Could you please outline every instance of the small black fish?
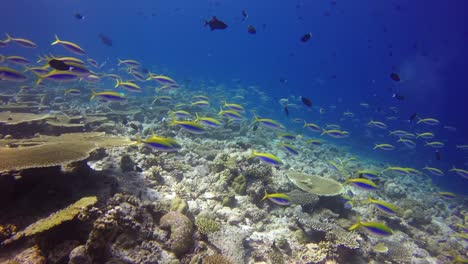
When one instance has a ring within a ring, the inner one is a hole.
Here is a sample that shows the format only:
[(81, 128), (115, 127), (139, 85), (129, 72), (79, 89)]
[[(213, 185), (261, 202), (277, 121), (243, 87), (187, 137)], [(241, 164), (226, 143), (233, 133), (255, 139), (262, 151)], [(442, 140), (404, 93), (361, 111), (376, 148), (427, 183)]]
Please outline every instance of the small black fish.
[(302, 36), (300, 40), (302, 41), (300, 42), (306, 42), (310, 40), (312, 36), (312, 34), (310, 33), (306, 33), (306, 34)]
[(390, 78), (395, 81), (398, 82), (401, 80), (399, 74), (398, 74), (394, 72), (390, 74)]
[(98, 36), (103, 44), (109, 47), (112, 47), (113, 43), (113, 42), (110, 38), (106, 36), (102, 33), (101, 32)]
[(135, 171), (140, 172), (144, 171), (141, 169), (143, 168), (138, 167), (140, 166), (135, 166)]
[(128, 124), (128, 120), (127, 119), (123, 119), (122, 123), (123, 125), (127, 125)]
[(134, 129), (134, 130), (138, 130), (138, 126), (136, 124), (132, 123), (130, 123), (130, 127)]
[(284, 78), (280, 78), (279, 82), (280, 80), (280, 82), (285, 84), (289, 81), (288, 80)]
[(287, 105), (285, 108), (284, 106), (284, 111), (287, 117), (288, 115), (289, 117), (289, 111)]
[(207, 21), (205, 21), (205, 26), (209, 26), (211, 30), (212, 31), (217, 29), (222, 30), (226, 29), (228, 26), (227, 24), (220, 20), (215, 17), (217, 16), (213, 16), (211, 20)]
[(442, 161), (442, 157), (441, 154), (439, 150), (437, 150), (435, 151), (436, 159), (440, 161), (441, 159)]
[(60, 60), (54, 59), (52, 59), (48, 61), (49, 66), (57, 70), (64, 71), (66, 71), (70, 69), (72, 67), (68, 65), (67, 64)]
[(410, 122), (414, 121), (414, 120), (417, 116), (417, 112), (415, 112), (410, 116), (408, 121)]
[(398, 100), (404, 100), (405, 98), (405, 96), (395, 93), (392, 95), (392, 97), (397, 99)]
[(309, 107), (313, 106), (312, 105), (312, 101), (310, 99), (300, 96), (300, 98), (303, 104), (304, 104)]
[(254, 125), (252, 130), (255, 131), (258, 129), (258, 125), (256, 124)]
[(242, 14), (243, 18), (242, 21), (244, 21), (248, 18), (248, 14), (247, 14), (246, 10), (242, 10)]
[(247, 29), (248, 33), (252, 34), (256, 34), (256, 30), (254, 26), (250, 25), (247, 27)]
[(85, 16), (84, 16), (79, 13), (75, 13), (74, 16), (76, 19), (81, 20), (85, 19)]

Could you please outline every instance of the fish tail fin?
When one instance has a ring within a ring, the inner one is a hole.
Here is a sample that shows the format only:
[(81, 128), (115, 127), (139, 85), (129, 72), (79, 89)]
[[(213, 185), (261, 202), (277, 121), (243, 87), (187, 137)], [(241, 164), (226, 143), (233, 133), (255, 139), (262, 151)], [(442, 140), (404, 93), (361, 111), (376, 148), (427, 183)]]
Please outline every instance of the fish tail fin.
[(55, 45), (60, 43), (61, 42), (56, 33), (55, 35), (54, 38), (55, 36), (55, 41), (51, 43), (51, 45)]
[(4, 42), (8, 43), (9, 42), (13, 40), (13, 39), (9, 34), (5, 32), (6, 38), (6, 40)]
[(373, 150), (377, 149), (379, 145), (377, 144), (376, 143), (373, 149)]
[(268, 198), (268, 194), (266, 190), (264, 191), (265, 193), (264, 197), (260, 200), (264, 200)]
[(97, 92), (94, 90), (92, 90), (92, 94), (90, 98), (90, 101), (94, 99), (97, 95)]
[(133, 144), (141, 144), (142, 142), (142, 138), (138, 133), (136, 136), (136, 142)]
[(116, 88), (121, 84), (121, 81), (118, 79), (116, 79), (116, 85), (113, 87)]
[(361, 225), (360, 217), (358, 215), (356, 218), (356, 223), (349, 228), (349, 229), (347, 230), (352, 231), (360, 227)]
[(194, 122), (198, 122), (199, 120), (199, 114), (198, 113), (194, 113), (196, 114), (196, 120), (195, 118)]
[(252, 152), (247, 158), (247, 160), (255, 157), (255, 156), (257, 152), (253, 149), (252, 148)]
[(37, 82), (36, 80), (35, 85), (40, 85), (41, 84), (44, 77), (38, 74), (36, 74), (38, 77)]
[(328, 131), (324, 129), (323, 130), (321, 134), (321, 136), (322, 136), (328, 133)]

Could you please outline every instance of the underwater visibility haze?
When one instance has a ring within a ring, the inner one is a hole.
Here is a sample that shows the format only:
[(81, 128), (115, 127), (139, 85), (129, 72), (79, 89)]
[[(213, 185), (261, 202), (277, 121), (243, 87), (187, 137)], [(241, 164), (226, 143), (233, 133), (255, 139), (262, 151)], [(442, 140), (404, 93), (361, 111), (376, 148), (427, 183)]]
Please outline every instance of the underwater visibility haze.
[(0, 263), (201, 263), (206, 264), (251, 263), (468, 263), (468, 53), (467, 2), (463, 0), (437, 1), (258, 0), (92, 1), (19, 0), (2, 3), (0, 34)]

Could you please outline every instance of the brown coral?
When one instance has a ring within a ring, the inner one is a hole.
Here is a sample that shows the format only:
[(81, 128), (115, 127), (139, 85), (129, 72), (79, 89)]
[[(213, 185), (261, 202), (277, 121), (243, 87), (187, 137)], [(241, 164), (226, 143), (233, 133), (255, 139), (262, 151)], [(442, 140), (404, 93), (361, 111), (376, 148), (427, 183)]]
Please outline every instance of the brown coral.
[(306, 173), (292, 171), (288, 171), (286, 174), (291, 182), (299, 188), (307, 192), (315, 194), (321, 196), (333, 196), (341, 194), (343, 190), (343, 186), (340, 183), (328, 178), (305, 174)]
[(192, 222), (189, 218), (182, 214), (177, 212), (171, 211), (163, 216), (160, 220), (160, 228), (165, 229), (170, 229), (170, 233), (169, 248), (173, 252), (178, 256), (182, 255), (192, 246), (193, 242), (192, 238), (193, 228)]
[(31, 168), (48, 167), (61, 165), (83, 160), (89, 157), (90, 153), (99, 148), (106, 148), (120, 146), (131, 145), (133, 142), (126, 138), (105, 136), (104, 133), (69, 133), (57, 137), (51, 136), (42, 136), (35, 138), (24, 140), (4, 140), (0, 143), (4, 146), (24, 146), (14, 148), (4, 147), (0, 147), (0, 173), (13, 170), (18, 170)]
[(1, 124), (10, 125), (14, 125), (27, 122), (38, 121), (46, 119), (51, 117), (51, 115), (47, 114), (22, 113), (2, 112), (0, 112), (0, 122)]

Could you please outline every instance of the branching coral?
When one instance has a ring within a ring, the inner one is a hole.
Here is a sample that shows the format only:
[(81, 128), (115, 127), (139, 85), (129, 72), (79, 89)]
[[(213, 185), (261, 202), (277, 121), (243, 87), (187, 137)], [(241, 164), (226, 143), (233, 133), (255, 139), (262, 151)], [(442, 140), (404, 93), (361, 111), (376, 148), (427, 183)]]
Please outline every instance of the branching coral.
[(297, 217), (297, 221), (302, 225), (313, 230), (323, 232), (325, 233), (325, 238), (329, 241), (333, 241), (336, 246), (343, 246), (350, 249), (359, 249), (359, 242), (362, 238), (357, 233), (353, 232), (349, 232), (345, 230), (336, 224), (326, 222), (322, 221), (319, 221), (312, 219), (305, 214), (301, 214)]
[(196, 218), (195, 223), (195, 224), (200, 232), (201, 233), (206, 235), (207, 234), (215, 232), (220, 230), (220, 224), (214, 220), (208, 218), (206, 217), (200, 216)]
[(10, 146), (15, 145), (24, 147), (0, 147), (0, 173), (13, 170), (18, 170), (32, 168), (56, 166), (82, 160), (88, 158), (91, 152), (99, 148), (105, 148), (129, 145), (134, 143), (126, 138), (105, 136), (104, 133), (69, 133), (57, 137), (49, 136), (42, 136), (35, 138), (23, 140), (3, 140), (1, 143), (5, 146)]
[(17, 240), (23, 237), (27, 237), (35, 235), (41, 233), (61, 224), (65, 222), (73, 220), (74, 218), (86, 208), (93, 205), (97, 202), (97, 197), (93, 196), (89, 197), (85, 197), (72, 204), (66, 208), (57, 212), (56, 212), (45, 218), (41, 219), (27, 227), (23, 230), (17, 233), (9, 239), (4, 241), (2, 244), (7, 244)]

